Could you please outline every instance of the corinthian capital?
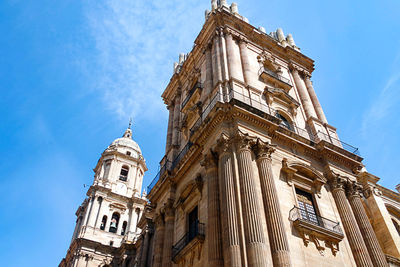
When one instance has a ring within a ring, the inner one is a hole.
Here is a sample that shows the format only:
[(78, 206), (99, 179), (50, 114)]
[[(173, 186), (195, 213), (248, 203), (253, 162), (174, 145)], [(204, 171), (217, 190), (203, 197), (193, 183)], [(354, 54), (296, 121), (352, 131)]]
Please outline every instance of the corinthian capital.
[(265, 158), (267, 159), (271, 159), (271, 156), (274, 151), (275, 151), (275, 147), (271, 145), (271, 144), (267, 142), (263, 142), (262, 140), (258, 138), (256, 143), (253, 147), (253, 150), (258, 160), (259, 159)]
[(236, 145), (238, 150), (251, 150), (252, 145), (256, 142), (255, 141), (253, 137), (252, 139), (248, 134), (243, 133), (240, 131), (238, 131), (235, 136), (234, 139)]
[(226, 135), (225, 134), (221, 134), (221, 135), (217, 141), (216, 150), (220, 155), (224, 153), (228, 152), (229, 148), (230, 148), (231, 142), (230, 138)]
[(337, 174), (336, 173), (335, 177), (332, 177), (330, 184), (332, 188), (333, 191), (338, 190), (345, 190), (346, 186), (348, 180), (345, 178)]
[(362, 197), (363, 186), (360, 183), (356, 182), (349, 182), (347, 189), (348, 196), (351, 197)]
[(217, 168), (217, 158), (215, 154), (211, 151), (208, 153), (207, 153), (201, 161), (200, 164), (202, 166), (207, 170), (208, 170), (212, 169)]

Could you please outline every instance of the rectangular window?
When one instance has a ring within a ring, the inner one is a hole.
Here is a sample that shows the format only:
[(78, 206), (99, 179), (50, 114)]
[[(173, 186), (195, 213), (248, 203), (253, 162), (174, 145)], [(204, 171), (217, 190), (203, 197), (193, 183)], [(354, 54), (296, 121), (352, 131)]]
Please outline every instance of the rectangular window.
[(316, 211), (312, 195), (309, 193), (304, 191), (297, 188), (296, 189), (296, 194), (299, 207), (302, 219), (315, 224), (320, 225), (316, 212)]
[(198, 208), (197, 206), (189, 213), (188, 217), (188, 221), (189, 229), (188, 234), (189, 240), (191, 240), (197, 235), (198, 231)]

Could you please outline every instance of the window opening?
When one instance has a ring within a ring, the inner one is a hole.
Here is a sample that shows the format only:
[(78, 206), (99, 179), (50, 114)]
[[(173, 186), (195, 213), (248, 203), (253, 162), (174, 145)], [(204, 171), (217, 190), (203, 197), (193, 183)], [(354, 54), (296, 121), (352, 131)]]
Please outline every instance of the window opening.
[(127, 179), (129, 171), (129, 167), (125, 165), (123, 166), (122, 166), (120, 174), (120, 178), (119, 179), (123, 181), (127, 181)]
[(108, 216), (104, 215), (101, 222), (100, 228), (101, 230), (105, 230), (105, 228), (107, 221), (107, 217)]
[(283, 116), (278, 112), (276, 112), (276, 117), (280, 119), (281, 121), (280, 125), (290, 130), (294, 129), (293, 128), (290, 122)]
[(311, 194), (302, 190), (296, 188), (296, 194), (300, 212), (301, 214), (302, 219), (315, 224), (319, 225), (323, 222), (319, 222), (316, 212), (314, 202)]
[(115, 212), (116, 213), (113, 213), (110, 226), (109, 231), (109, 232), (116, 233), (117, 231), (119, 221), (120, 217), (119, 213)]
[(121, 235), (125, 235), (127, 226), (127, 221), (124, 221), (122, 226)]
[(189, 230), (188, 234), (189, 238), (189, 240), (191, 240), (197, 235), (198, 231), (198, 207), (196, 206), (189, 214), (188, 218)]

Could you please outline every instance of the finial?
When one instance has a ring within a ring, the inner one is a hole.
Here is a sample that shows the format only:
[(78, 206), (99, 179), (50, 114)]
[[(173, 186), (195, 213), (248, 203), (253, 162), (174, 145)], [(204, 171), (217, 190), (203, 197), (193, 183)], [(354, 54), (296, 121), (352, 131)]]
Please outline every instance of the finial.
[(132, 117), (130, 117), (129, 122), (128, 130), (129, 129), (131, 129), (132, 123)]

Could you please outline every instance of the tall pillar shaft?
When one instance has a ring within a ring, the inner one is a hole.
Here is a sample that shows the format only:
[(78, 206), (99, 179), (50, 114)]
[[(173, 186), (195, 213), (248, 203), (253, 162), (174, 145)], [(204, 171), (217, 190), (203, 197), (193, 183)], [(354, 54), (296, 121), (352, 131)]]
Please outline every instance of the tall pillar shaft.
[(248, 266), (267, 266), (267, 252), (266, 239), (262, 227), (262, 217), (260, 215), (262, 210), (257, 199), (256, 183), (252, 166), (252, 161), (250, 144), (250, 140), (243, 136), (237, 136), (238, 146), (238, 164), (240, 187), (242, 207), (243, 213), (244, 229), (246, 241), (246, 247)]
[(180, 101), (181, 95), (178, 91), (178, 93), (175, 97), (174, 112), (173, 129), (172, 134), (172, 144), (176, 149), (179, 145), (179, 134), (180, 128), (179, 130), (180, 118)]
[(317, 116), (322, 122), (327, 123), (328, 123), (326, 117), (320, 104), (316, 94), (309, 76), (307, 74), (305, 77), (305, 82), (308, 93), (310, 97), (315, 110)]
[(226, 36), (227, 56), (229, 72), (231, 77), (237, 80), (242, 81), (242, 75), (240, 59), (236, 56), (234, 48), (235, 44), (232, 34), (230, 32), (226, 32)]
[(162, 267), (162, 259), (163, 253), (162, 255), (164, 240), (165, 226), (162, 218), (161, 215), (158, 215), (155, 220), (156, 225), (155, 240), (154, 249), (153, 256), (154, 254), (154, 259), (153, 266), (156, 267)]
[(344, 229), (352, 251), (357, 266), (373, 266), (371, 259), (368, 254), (368, 251), (361, 234), (360, 230), (357, 225), (357, 223), (346, 196), (344, 187), (345, 187), (346, 180), (339, 177), (336, 177), (332, 184), (333, 188), (332, 192), (343, 224)]
[(219, 167), (219, 175), (220, 193), (221, 199), (220, 203), (222, 223), (223, 227), (222, 231), (224, 266), (242, 266), (240, 247), (239, 229), (238, 222), (238, 216), (236, 208), (235, 184), (233, 175), (232, 162), (232, 153), (228, 138), (221, 137), (218, 142), (219, 158), (218, 169)]
[(216, 266), (216, 267), (224, 265), (223, 259), (221, 226), (220, 217), (220, 202), (219, 193), (218, 174), (217, 159), (209, 152), (201, 163), (206, 169), (206, 175), (208, 195), (207, 202), (208, 219), (206, 228), (207, 232), (206, 237), (208, 245), (208, 265), (211, 266)]
[(143, 241), (141, 254), (140, 267), (146, 267), (147, 265), (147, 260), (149, 248), (149, 242), (150, 236), (149, 238), (150, 232), (149, 234), (149, 229), (146, 229), (144, 239)]
[(353, 211), (355, 217), (363, 237), (370, 256), (374, 266), (378, 267), (388, 266), (385, 255), (384, 254), (370, 222), (362, 203), (361, 199), (361, 195), (362, 185), (361, 187), (355, 184), (352, 188), (353, 189), (349, 198), (349, 201)]
[(207, 47), (206, 52), (205, 50), (206, 69), (206, 77), (205, 81), (204, 88), (205, 89), (202, 95), (202, 100), (206, 99), (210, 94), (213, 90), (213, 75), (212, 56), (211, 47)]
[(275, 183), (272, 172), (271, 155), (274, 150), (271, 146), (258, 140), (255, 150), (257, 158), (257, 163), (264, 204), (271, 250), (274, 266), (290, 266), (290, 254), (288, 241), (283, 221)]
[(251, 81), (251, 68), (248, 54), (247, 41), (243, 39), (241, 39), (239, 44), (240, 50), (241, 59), (243, 71), (244, 81), (246, 85), (250, 85)]
[(228, 57), (227, 52), (227, 47), (225, 38), (224, 33), (221, 29), (220, 31), (219, 38), (219, 42), (221, 54), (221, 59), (222, 71), (223, 81), (225, 82), (229, 80), (229, 70), (227, 58)]
[(295, 83), (298, 90), (299, 96), (305, 112), (307, 120), (312, 117), (317, 117), (313, 107), (312, 104), (310, 97), (308, 94), (307, 90), (303, 84), (301, 80), (302, 80), (296, 68), (292, 68), (292, 74), (294, 78)]
[(162, 266), (165, 267), (171, 267), (172, 265), (172, 251), (174, 232), (174, 227), (175, 215), (174, 210), (172, 206), (172, 203), (168, 203), (168, 206), (166, 207), (165, 216), (165, 229), (164, 238), (162, 258)]
[(172, 135), (173, 129), (174, 111), (174, 106), (172, 105), (168, 105), (169, 116), (168, 125), (167, 135), (166, 146), (166, 152), (168, 151), (172, 144)]
[(218, 37), (219, 33), (217, 32), (213, 39), (212, 52), (212, 56), (213, 60), (212, 60), (213, 80), (213, 87), (215, 87), (218, 83), (222, 83), (222, 75), (220, 49), (219, 43), (219, 39)]

